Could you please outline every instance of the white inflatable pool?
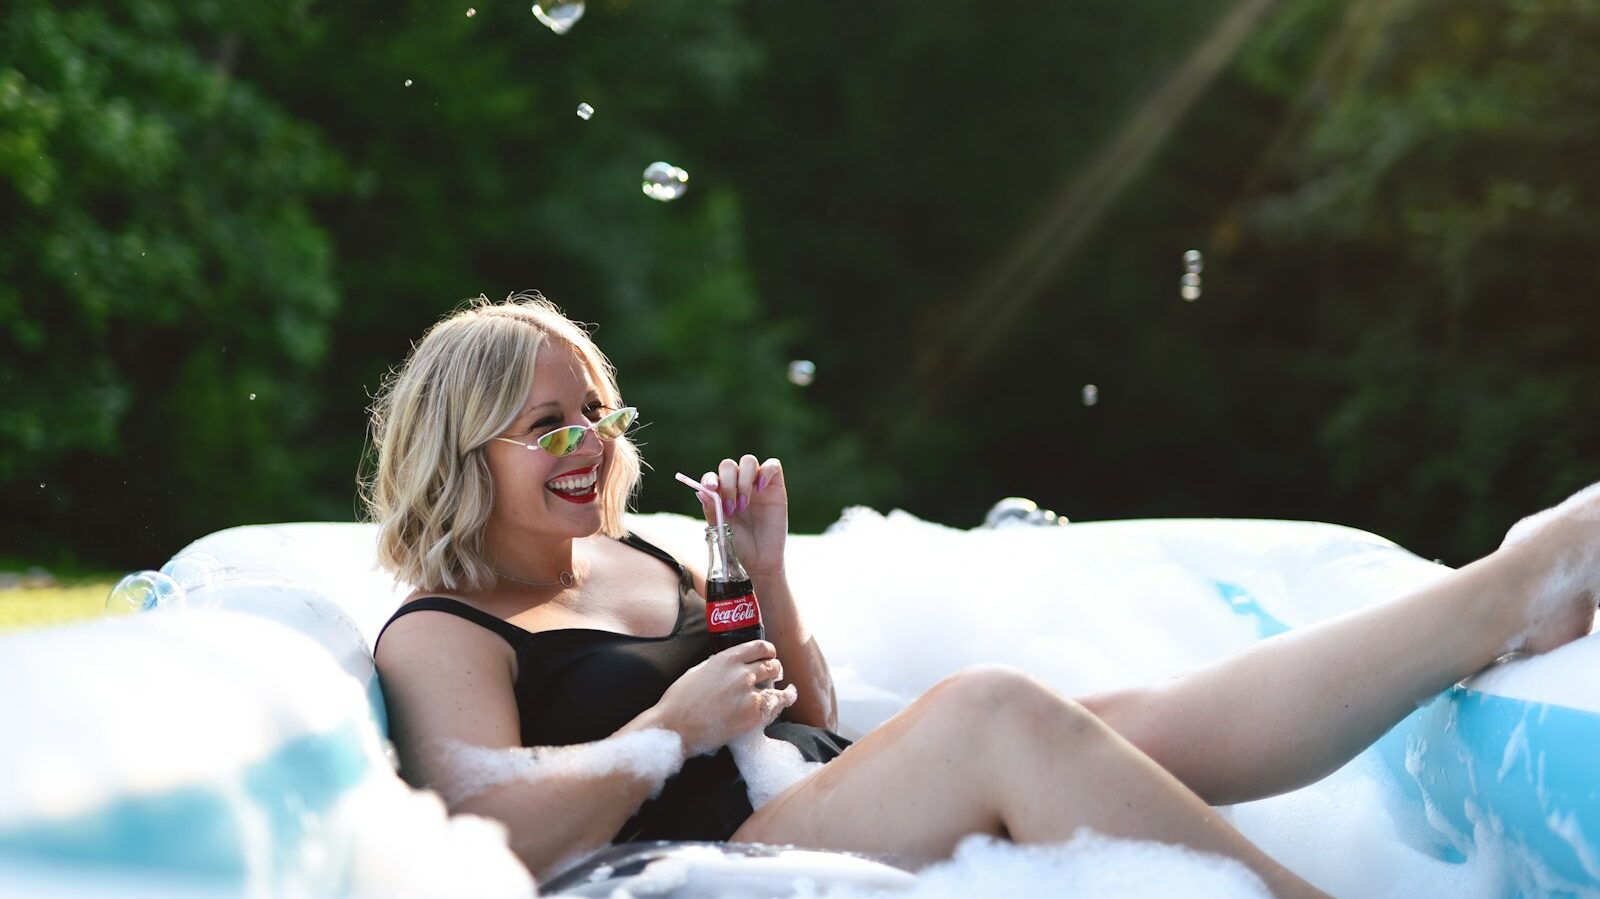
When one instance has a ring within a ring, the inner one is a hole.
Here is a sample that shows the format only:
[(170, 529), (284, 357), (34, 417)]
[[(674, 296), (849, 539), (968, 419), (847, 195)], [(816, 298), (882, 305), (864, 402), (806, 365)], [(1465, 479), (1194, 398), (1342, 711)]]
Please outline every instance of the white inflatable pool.
[[(224, 578), (192, 593), (188, 607), (0, 638), (0, 719), (8, 723), (0, 747), (0, 895), (528, 895), (535, 890), (492, 823), (445, 816), (437, 798), (407, 789), (390, 768), (382, 699), (368, 653), (372, 640), (405, 591), (374, 569), (370, 526), (310, 523), (235, 528), (205, 537), (178, 555), (209, 552), (227, 566)], [(966, 531), (854, 509), (825, 534), (793, 537), (789, 566), (795, 589), (834, 668), (846, 734), (866, 732), (941, 677), (970, 663), (1018, 664), (1069, 695), (1168, 676), (1287, 628), (1303, 626), (1424, 582), (1442, 570), (1373, 535), (1323, 523), (1214, 520), (1132, 521)], [(1226, 810), (1248, 837), (1336, 896), (1600, 894), (1600, 637), (1592, 636), (1548, 656), (1502, 664), (1419, 709), (1348, 768), (1302, 792)], [(687, 558), (704, 553), (700, 524), (682, 516), (635, 517), (638, 532)], [(833, 866), (844, 882), (906, 884), (899, 875), (864, 863)], [(788, 855), (779, 866), (790, 879), (805, 857)], [(982, 893), (986, 869), (977, 864), (967, 887)]]

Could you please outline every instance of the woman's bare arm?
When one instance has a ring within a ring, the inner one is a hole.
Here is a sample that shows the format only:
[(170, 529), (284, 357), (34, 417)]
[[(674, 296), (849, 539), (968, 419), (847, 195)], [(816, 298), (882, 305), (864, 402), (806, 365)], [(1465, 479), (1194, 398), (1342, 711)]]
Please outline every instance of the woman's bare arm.
[(546, 747), (534, 754), (522, 748), (514, 687), (514, 658), (496, 635), (444, 612), (411, 613), (390, 625), (377, 657), (405, 777), (416, 785), (441, 789), (452, 811), (492, 816), (507, 825), (511, 847), (535, 875), (549, 874), (560, 863), (607, 844), (633, 813), (691, 756), (714, 751), (735, 736), (767, 725), (796, 700), (794, 689), (761, 688), (784, 675), (772, 642), (750, 641), (714, 655), (678, 677), (657, 702), (605, 740), (569, 747)]
[(766, 639), (775, 645), (784, 670), (785, 680), (797, 687), (798, 699), (782, 717), (787, 720), (829, 729), (837, 729), (837, 700), (829, 668), (815, 637), (805, 626), (783, 570), (775, 574), (751, 578), (761, 609)]
[[(497, 784), (465, 784), (458, 762), (461, 745), (515, 753), (520, 751), (520, 723), (513, 688), (514, 675), (507, 647), (497, 636), (459, 618), (440, 612), (415, 612), (396, 621), (386, 630), (377, 658), (394, 737), (406, 779), (418, 787), (439, 789), (448, 799), (470, 794), (449, 804), (451, 813), (472, 813), (494, 818), (508, 826), (510, 846), (535, 875), (546, 874), (559, 862), (607, 844), (627, 820), (660, 787), (663, 779), (623, 767), (601, 772), (590, 770), (545, 777), (511, 777)], [(653, 707), (618, 731), (618, 736), (663, 725)]]

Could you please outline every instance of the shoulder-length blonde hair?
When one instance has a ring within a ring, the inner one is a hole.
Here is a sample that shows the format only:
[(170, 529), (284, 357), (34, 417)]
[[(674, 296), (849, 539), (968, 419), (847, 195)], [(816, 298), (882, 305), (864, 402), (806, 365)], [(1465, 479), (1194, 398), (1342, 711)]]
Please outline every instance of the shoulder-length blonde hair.
[[(493, 570), (483, 555), (483, 535), (495, 495), (482, 447), (514, 422), (532, 390), (537, 353), (551, 338), (573, 349), (584, 363), (604, 405), (621, 406), (614, 368), (585, 331), (537, 292), (513, 294), (498, 304), (481, 296), (431, 327), (400, 367), (389, 374), (371, 409), (371, 437), (377, 458), (375, 471), (360, 484), (367, 518), (379, 524), (378, 561), (400, 581), (428, 589), (482, 589), (494, 582)], [(640, 478), (640, 456), (626, 435), (616, 439), (613, 460), (599, 493), (603, 533), (617, 538), (624, 533), (623, 514)]]

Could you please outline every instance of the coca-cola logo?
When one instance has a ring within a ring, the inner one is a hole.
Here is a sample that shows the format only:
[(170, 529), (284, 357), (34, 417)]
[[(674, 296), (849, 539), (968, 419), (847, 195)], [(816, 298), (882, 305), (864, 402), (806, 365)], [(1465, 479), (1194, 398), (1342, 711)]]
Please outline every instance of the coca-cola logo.
[(759, 623), (760, 619), (758, 606), (753, 596), (747, 596), (716, 603), (708, 607), (708, 628), (713, 631), (730, 630)]

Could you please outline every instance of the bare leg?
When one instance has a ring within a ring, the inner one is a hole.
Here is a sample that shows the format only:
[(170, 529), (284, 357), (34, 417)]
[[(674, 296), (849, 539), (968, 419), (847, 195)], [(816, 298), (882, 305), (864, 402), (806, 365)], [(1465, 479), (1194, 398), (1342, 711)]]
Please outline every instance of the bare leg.
[(1176, 843), (1237, 858), (1262, 878), (1277, 897), (1323, 895), (1245, 839), (1190, 790), (1078, 704), (1059, 696), (1029, 677), (1004, 668), (978, 668), (949, 677), (820, 771), (762, 807), (734, 835), (734, 839), (935, 858), (948, 856), (962, 837), (981, 832), (1024, 842), (1064, 841), (1083, 825), (1109, 835)]
[(1521, 635), (1526, 651), (1546, 651), (1587, 633), (1593, 623), (1595, 582), (1548, 608), (1530, 634), (1528, 604), (1545, 576), (1580, 557), (1584, 546), (1600, 545), (1600, 503), (1588, 503), (1586, 514), (1571, 515), (1526, 543), (1502, 549), (1414, 593), (1315, 626), (1269, 639), (1242, 653), (1164, 684), (1083, 698), (1084, 705), (1210, 803), (1221, 804), (1260, 798), (1308, 784), (1344, 764), (1426, 699), (1493, 662)]

